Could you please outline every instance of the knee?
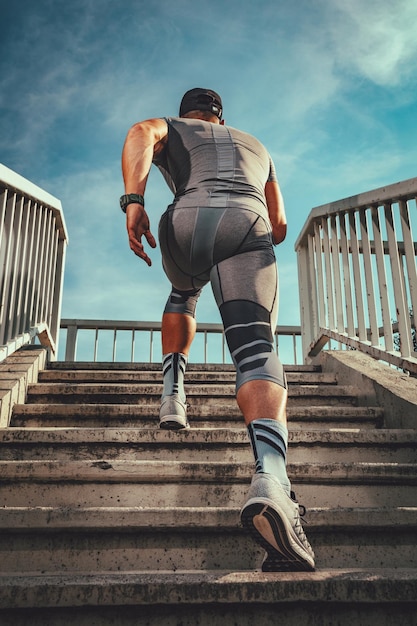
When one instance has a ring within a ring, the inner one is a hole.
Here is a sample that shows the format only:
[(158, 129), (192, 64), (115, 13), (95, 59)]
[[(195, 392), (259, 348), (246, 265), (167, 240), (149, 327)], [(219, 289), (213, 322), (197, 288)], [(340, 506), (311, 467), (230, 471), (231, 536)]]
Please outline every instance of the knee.
[(236, 391), (238, 391), (242, 385), (250, 381), (257, 380), (262, 380), (275, 383), (285, 390), (287, 389), (287, 382), (283, 366), (278, 356), (274, 351), (264, 352), (260, 350), (256, 359), (236, 361)]
[(201, 292), (201, 290), (197, 289), (190, 291), (180, 291), (173, 288), (165, 306), (164, 313), (176, 313), (188, 315), (195, 318), (196, 305)]

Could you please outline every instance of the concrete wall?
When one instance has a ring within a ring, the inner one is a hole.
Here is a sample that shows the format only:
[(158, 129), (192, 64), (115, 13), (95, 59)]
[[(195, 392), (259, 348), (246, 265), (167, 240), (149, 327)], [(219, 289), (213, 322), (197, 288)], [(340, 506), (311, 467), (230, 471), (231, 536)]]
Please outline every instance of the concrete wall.
[(358, 390), (361, 405), (366, 406), (378, 404), (385, 410), (385, 418), (384, 425), (388, 428), (417, 428), (417, 378), (412, 377), (405, 373), (397, 370), (358, 351), (322, 351), (315, 361), (322, 365), (323, 371), (337, 373), (339, 384), (354, 385)]
[(45, 368), (47, 360), (47, 350), (37, 346), (36, 347), (28, 346), (21, 349), (10, 356), (0, 363), (0, 428), (5, 428), (9, 426), (14, 404), (25, 402), (28, 385), (37, 382), (39, 371)]

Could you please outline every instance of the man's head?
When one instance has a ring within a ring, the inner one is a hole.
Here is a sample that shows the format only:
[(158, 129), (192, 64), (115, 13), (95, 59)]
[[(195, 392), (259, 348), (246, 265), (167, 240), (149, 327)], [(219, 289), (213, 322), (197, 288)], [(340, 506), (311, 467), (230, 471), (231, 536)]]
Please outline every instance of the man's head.
[(215, 92), (209, 89), (198, 88), (194, 88), (185, 93), (181, 101), (179, 113), (180, 117), (195, 117), (197, 113), (201, 113), (201, 118), (210, 121), (209, 117), (218, 123), (221, 122), (222, 116), (222, 102), (220, 96)]

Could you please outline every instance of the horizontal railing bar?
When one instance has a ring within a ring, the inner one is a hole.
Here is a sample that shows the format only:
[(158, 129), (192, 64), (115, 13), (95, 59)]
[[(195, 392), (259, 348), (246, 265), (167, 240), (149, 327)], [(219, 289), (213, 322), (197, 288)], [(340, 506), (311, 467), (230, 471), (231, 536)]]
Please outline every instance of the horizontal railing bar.
[(350, 348), (368, 354), (374, 358), (384, 361), (398, 368), (417, 374), (417, 352), (413, 352), (414, 356), (406, 358), (401, 356), (401, 352), (390, 352), (373, 345), (369, 342), (359, 341), (343, 333), (339, 333), (328, 329), (321, 328), (319, 333), (315, 340), (311, 343), (309, 350), (309, 357), (317, 356), (329, 340), (333, 340)]
[[(74, 326), (80, 330), (93, 330), (97, 329), (104, 330), (136, 330), (141, 331), (161, 330), (161, 322), (118, 320), (69, 319), (64, 317), (61, 321), (60, 326), (63, 330)], [(197, 332), (218, 333), (223, 331), (223, 325), (219, 323), (197, 323)], [(275, 334), (287, 336), (297, 335), (301, 334), (301, 326), (284, 326), (276, 326)]]
[[(405, 256), (406, 248), (404, 242), (399, 241), (397, 244), (397, 248), (400, 255)], [(387, 241), (382, 242), (384, 256), (385, 255), (389, 256), (389, 246)], [(371, 253), (375, 255), (376, 248), (375, 241), (370, 239), (369, 244)], [(362, 255), (363, 251), (363, 244), (361, 239), (358, 239), (358, 250)], [(340, 254), (342, 251), (341, 244), (339, 240), (335, 240), (338, 242), (335, 248)], [(347, 251), (352, 254), (353, 249), (349, 240), (347, 240)], [(414, 250), (414, 254), (417, 255), (417, 242), (413, 242), (412, 246)], [(330, 251), (333, 251), (333, 241), (334, 240), (330, 239)], [(322, 252), (324, 252), (323, 239), (320, 247)]]
[[(85, 360), (86, 337), (80, 337), (80, 331), (95, 331), (94, 353), (93, 360), (97, 361), (97, 349), (100, 337), (105, 333), (113, 333), (113, 347), (112, 360), (117, 362), (116, 351), (116, 336), (117, 332), (131, 334), (131, 361), (134, 361), (134, 353), (135, 333), (145, 332), (149, 334), (150, 362), (153, 362), (153, 352), (154, 332), (161, 332), (162, 321), (112, 320), (82, 319), (67, 319), (63, 318), (60, 324), (61, 329), (66, 331), (65, 354), (65, 361), (77, 361), (77, 344), (79, 338), (82, 344), (83, 360)], [(196, 333), (204, 339), (203, 347), (204, 357), (204, 362), (226, 362), (225, 338), (223, 325), (219, 323), (197, 323)], [(298, 352), (297, 345), (299, 338), (301, 341), (301, 326), (291, 326), (277, 326), (275, 333), (275, 341), (277, 352), (280, 346), (280, 340), (287, 336), (292, 339), (293, 364), (298, 364)], [(221, 353), (221, 361), (215, 360), (211, 355), (208, 360), (208, 352), (218, 355), (218, 344), (209, 345), (208, 340), (209, 335), (222, 338)]]
[(388, 202), (392, 204), (404, 200), (410, 200), (416, 198), (417, 177), (406, 180), (340, 200), (319, 206), (312, 209), (301, 232), (295, 244), (295, 250), (301, 245), (307, 235), (312, 233), (313, 224), (315, 220), (321, 217), (325, 218), (343, 212), (353, 211), (365, 208), (370, 208), (374, 206), (381, 206)]
[(68, 234), (62, 209), (61, 201), (41, 188), (0, 163), (0, 184), (10, 191), (14, 191), (17, 195), (34, 201), (50, 207), (52, 209), (57, 220), (57, 224), (60, 232), (60, 236), (68, 242)]

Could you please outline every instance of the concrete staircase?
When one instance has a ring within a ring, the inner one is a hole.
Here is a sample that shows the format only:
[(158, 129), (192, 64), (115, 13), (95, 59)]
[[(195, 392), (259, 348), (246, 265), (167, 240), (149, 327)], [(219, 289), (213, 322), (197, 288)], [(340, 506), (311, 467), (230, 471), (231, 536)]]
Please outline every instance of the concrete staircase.
[(314, 626), (333, 625), (417, 625), (417, 430), (385, 428), (384, 406), (362, 406), (361, 390), (344, 376), (315, 367), (295, 366), (286, 368), (289, 384), (289, 473), (299, 501), (307, 507), (305, 530), (316, 554), (316, 573), (260, 573), (263, 554), (239, 526), (239, 514), (254, 468), (246, 430), (234, 399), (234, 372), (230, 366), (189, 365), (187, 376), (190, 430), (179, 432), (159, 431), (157, 418), (161, 384), (160, 366), (146, 364), (55, 363), (39, 373), (38, 383), (28, 385), (26, 404), (14, 404), (10, 427), (0, 429), (0, 625), (5, 626), (122, 625), (195, 626), (274, 624)]

